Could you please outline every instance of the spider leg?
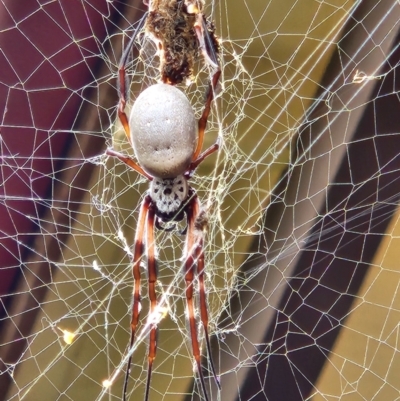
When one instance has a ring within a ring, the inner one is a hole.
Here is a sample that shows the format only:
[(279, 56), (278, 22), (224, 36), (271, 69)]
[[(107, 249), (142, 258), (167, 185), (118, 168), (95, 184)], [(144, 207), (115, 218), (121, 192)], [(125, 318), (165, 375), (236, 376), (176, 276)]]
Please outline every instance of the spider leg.
[[(145, 21), (146, 13), (139, 23), (127, 46), (123, 52), (118, 69), (118, 92), (119, 96), (118, 111), (118, 116), (124, 129), (126, 136), (132, 147), (128, 118), (125, 112), (125, 108), (129, 92), (129, 81), (126, 75), (126, 69), (136, 37), (142, 28)], [(151, 181), (152, 177), (148, 174), (131, 158), (113, 150), (112, 148), (108, 148), (106, 152), (107, 155), (117, 158), (129, 166), (137, 172)]]
[(121, 153), (117, 152), (111, 148), (106, 149), (106, 154), (110, 156), (118, 158), (121, 161), (126, 164), (140, 174), (146, 178), (151, 181), (154, 178), (148, 174), (131, 158)]
[(207, 157), (218, 150), (220, 145), (220, 141), (218, 137), (216, 141), (216, 142), (199, 155), (198, 158), (191, 163), (188, 170), (185, 174), (185, 177), (189, 179), (190, 178), (191, 178), (195, 170), (202, 161)]
[(148, 276), (148, 291), (150, 302), (150, 335), (148, 357), (148, 367), (146, 387), (145, 396), (144, 400), (147, 401), (149, 395), (150, 385), (153, 363), (156, 356), (157, 346), (157, 331), (158, 318), (156, 315), (157, 302), (156, 293), (156, 288), (157, 272), (155, 250), (154, 225), (155, 225), (155, 210), (154, 206), (150, 206), (149, 208), (147, 220), (147, 236), (146, 240), (147, 252)]
[[(215, 44), (217, 40), (214, 36), (211, 38), (212, 33), (208, 31), (204, 17), (202, 13), (198, 12), (196, 14), (196, 21), (194, 27), (199, 44), (199, 46), (206, 61), (213, 69), (214, 73), (210, 82), (205, 105), (202, 115), (198, 122), (198, 139), (197, 146), (193, 155), (193, 160), (196, 160), (200, 154), (203, 146), (205, 130), (212, 103), (219, 78), (221, 74), (221, 70), (219, 65), (217, 53), (218, 51)], [(208, 49), (213, 50), (209, 53)]]
[[(188, 205), (187, 212), (188, 226), (187, 239), (185, 247), (185, 252), (186, 256), (184, 265), (185, 269), (186, 295), (188, 319), (189, 321), (191, 341), (193, 356), (195, 359), (198, 373), (205, 400), (209, 400), (203, 373), (202, 373), (200, 348), (197, 333), (193, 297), (194, 290), (193, 288), (196, 265), (199, 262), (195, 259), (202, 254), (202, 231), (200, 235), (200, 243), (198, 238), (199, 232), (196, 221), (199, 215), (200, 204), (196, 194), (195, 194)], [(207, 324), (208, 318), (207, 308), (204, 311), (205, 303), (205, 294), (202, 294), (201, 309), (201, 317), (203, 325)], [(214, 376), (216, 381), (219, 386), (214, 367), (211, 361)], [(208, 335), (208, 330), (205, 330), (206, 341), (209, 344)], [(204, 290), (204, 279), (203, 284), (200, 288), (201, 291)], [(202, 270), (204, 270), (204, 253), (203, 256), (203, 266)], [(209, 345), (207, 345), (207, 349), (209, 350)], [(208, 355), (211, 359), (211, 354)]]
[[(204, 278), (205, 261), (204, 256), (204, 233), (206, 224), (203, 218), (196, 218), (197, 222), (204, 222), (198, 228), (202, 233), (198, 241), (198, 245), (196, 248), (197, 268), (198, 272), (199, 292), (200, 314), (203, 327), (209, 361), (212, 370), (213, 376), (217, 386), (221, 391), (221, 385), (217, 375), (213, 361), (211, 352), (211, 348), (208, 331), (208, 315), (206, 294)], [(197, 208), (200, 209), (199, 201), (197, 199)]]
[[(194, 27), (199, 44), (199, 46), (206, 61), (213, 69), (218, 70), (220, 69), (217, 56), (217, 51), (212, 44), (214, 43), (210, 37), (210, 33), (208, 31), (206, 27), (206, 23), (203, 14), (200, 12), (196, 12), (196, 21)], [(214, 51), (210, 52), (206, 49), (211, 49)]]
[[(210, 113), (212, 100), (214, 99), (214, 95), (215, 89), (221, 74), (221, 70), (219, 68), (214, 74), (210, 82), (209, 88), (206, 101), (205, 107), (201, 116), (198, 122), (198, 140), (196, 148), (192, 158), (193, 161), (192, 164), (197, 160), (201, 152), (203, 146), (205, 130), (209, 114)], [(192, 170), (191, 166), (189, 169)]]
[(135, 30), (127, 46), (123, 52), (119, 65), (118, 70), (118, 92), (119, 96), (118, 111), (118, 116), (123, 126), (124, 130), (129, 142), (132, 144), (128, 118), (125, 112), (126, 103), (129, 97), (129, 92), (130, 82), (126, 75), (126, 68), (131, 56), (131, 52), (135, 41), (138, 34), (142, 28), (148, 13), (145, 13)]
[[(140, 292), (141, 285), (140, 284), (140, 264), (143, 253), (143, 240), (146, 224), (146, 219), (149, 213), (151, 203), (151, 199), (148, 194), (144, 199), (140, 208), (137, 231), (135, 235), (134, 248), (133, 267), (132, 269), (134, 281), (132, 310), (131, 315), (131, 333), (129, 350), (131, 350), (134, 343), (136, 330), (138, 324), (140, 313), (140, 301), (141, 297)], [(128, 359), (123, 390), (123, 400), (126, 401), (126, 396), (132, 358), (132, 353)]]

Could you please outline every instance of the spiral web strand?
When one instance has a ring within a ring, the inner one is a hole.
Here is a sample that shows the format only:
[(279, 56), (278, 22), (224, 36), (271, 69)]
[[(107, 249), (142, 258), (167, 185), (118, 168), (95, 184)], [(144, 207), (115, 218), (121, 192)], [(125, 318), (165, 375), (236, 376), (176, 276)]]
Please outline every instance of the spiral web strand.
[[(205, 10), (214, 22), (221, 44), (221, 84), (208, 122), (204, 149), (221, 137), (221, 150), (201, 165), (191, 181), (209, 215), (205, 247), (211, 347), (223, 390), (213, 387), (210, 366), (203, 360), (204, 373), (212, 400), (399, 400), (399, 244), (400, 132), (398, 84), (400, 13), (399, 1), (321, 1), (297, 0), (258, 2), (206, 1)], [(140, 201), (149, 184), (144, 178), (104, 154), (107, 146), (132, 155), (116, 116), (118, 61), (146, 8), (141, 1), (36, 1), (23, 6), (17, 1), (0, 0), (1, 165), (0, 198), (1, 259), (0, 382), (0, 400), (120, 400), (128, 352), (132, 290), (132, 247)], [(194, 371), (187, 321), (182, 260), (184, 237), (175, 232), (156, 232), (159, 277), (157, 284), (159, 303), (155, 316), (147, 316), (148, 308), (145, 262), (142, 271), (142, 313), (134, 347), (128, 392), (131, 399), (143, 399), (147, 362), (147, 338), (152, 321), (159, 324), (158, 350), (150, 390), (150, 400), (199, 400), (203, 396)], [(128, 71), (132, 83), (129, 104), (147, 87), (158, 82), (158, 62), (152, 42), (142, 33), (137, 38)], [(200, 118), (211, 71), (200, 59), (192, 83), (180, 85)]]

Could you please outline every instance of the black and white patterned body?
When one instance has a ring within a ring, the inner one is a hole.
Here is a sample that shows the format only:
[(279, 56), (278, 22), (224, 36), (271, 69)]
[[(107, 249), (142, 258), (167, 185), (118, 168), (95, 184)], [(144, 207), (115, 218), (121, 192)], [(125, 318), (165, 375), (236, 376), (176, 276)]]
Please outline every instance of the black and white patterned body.
[(179, 221), (183, 219), (183, 215), (182, 208), (189, 195), (189, 188), (187, 180), (183, 175), (177, 176), (179, 177), (167, 179), (154, 178), (150, 185), (150, 196), (156, 208), (156, 214), (164, 223), (172, 220)]

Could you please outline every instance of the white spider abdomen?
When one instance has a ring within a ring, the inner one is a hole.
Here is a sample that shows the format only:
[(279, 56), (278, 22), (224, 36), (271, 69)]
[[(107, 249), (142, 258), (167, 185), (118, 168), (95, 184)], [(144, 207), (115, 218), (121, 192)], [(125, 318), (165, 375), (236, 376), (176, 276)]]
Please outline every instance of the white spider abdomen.
[(132, 108), (129, 121), (133, 146), (136, 157), (142, 168), (153, 177), (166, 178), (172, 178), (184, 173), (191, 163), (197, 140), (197, 125), (192, 106), (184, 93), (171, 85), (159, 83), (149, 87), (140, 94)]

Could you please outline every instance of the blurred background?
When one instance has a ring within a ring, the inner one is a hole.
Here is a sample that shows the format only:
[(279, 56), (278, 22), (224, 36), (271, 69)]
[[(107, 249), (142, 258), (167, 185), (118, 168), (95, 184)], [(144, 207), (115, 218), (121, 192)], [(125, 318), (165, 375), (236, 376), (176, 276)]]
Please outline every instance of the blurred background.
[[(221, 84), (207, 127), (205, 147), (222, 137), (221, 150), (201, 164), (191, 182), (207, 211), (206, 276), (213, 357), (223, 387), (219, 392), (214, 384), (204, 349), (203, 368), (211, 400), (243, 400), (398, 400), (400, 396), (399, 295), (399, 190), (400, 186), (399, 53), (400, 4), (396, 1), (239, 0), (234, 2), (207, 0), (203, 12), (214, 21), (221, 46)], [(104, 155), (108, 146), (132, 154), (116, 117), (118, 63), (123, 49), (147, 9), (141, 1), (73, 0), (19, 2), (0, 0), (0, 185), (0, 400), (121, 400), (127, 357), (133, 281), (131, 269), (132, 247), (140, 202), (149, 183), (123, 164)], [(203, 395), (194, 371), (186, 314), (182, 257), (184, 238), (177, 233), (157, 233), (159, 278), (156, 287), (163, 313), (159, 326), (158, 349), (149, 400), (201, 400)], [(137, 38), (128, 71), (132, 85), (128, 109), (142, 90), (157, 82), (159, 61), (149, 38), (143, 32)], [(147, 370), (147, 291), (145, 262), (142, 271), (142, 312), (128, 389), (129, 399), (143, 399)], [(211, 72), (201, 58), (196, 63), (193, 83), (180, 85), (200, 118)]]

